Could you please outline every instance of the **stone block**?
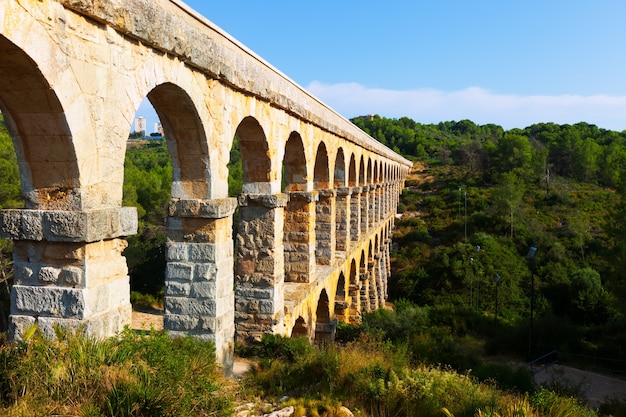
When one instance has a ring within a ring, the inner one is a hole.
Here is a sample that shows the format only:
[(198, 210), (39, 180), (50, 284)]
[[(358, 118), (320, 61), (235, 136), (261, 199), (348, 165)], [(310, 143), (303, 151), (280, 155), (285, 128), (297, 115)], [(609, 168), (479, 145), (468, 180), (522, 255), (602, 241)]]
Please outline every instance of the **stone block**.
[(165, 280), (165, 296), (186, 297), (190, 295), (191, 290), (191, 286), (190, 282), (184, 282), (169, 280)]
[(42, 212), (34, 210), (16, 210), (4, 210), (0, 212), (0, 236), (7, 239), (18, 240), (29, 240), (38, 241), (43, 239), (43, 235)]
[(216, 312), (215, 300), (203, 299), (194, 299), (183, 297), (166, 297), (165, 302), (165, 308), (166, 314), (170, 314), (187, 315), (195, 317), (204, 316), (215, 316)]
[(61, 270), (59, 268), (44, 266), (39, 269), (38, 275), (38, 279), (41, 283), (46, 284), (50, 284), (55, 283), (58, 281)]
[(38, 241), (45, 240), (57, 242), (92, 242), (135, 234), (137, 230), (137, 213), (135, 207), (125, 207), (94, 210), (76, 211), (54, 210), (38, 210), (24, 209), (3, 211), (0, 215), (0, 224), (2, 236), (14, 240), (27, 240)]
[(169, 314), (164, 314), (164, 329), (172, 331), (187, 332), (199, 329), (200, 318), (196, 317), (192, 317), (187, 315)]
[(173, 242), (167, 242), (166, 247), (166, 260), (169, 262), (183, 262), (189, 260), (189, 243)]
[(11, 314), (27, 313), (33, 315), (42, 315), (65, 318), (72, 318), (81, 319), (85, 318), (85, 312), (87, 307), (85, 299), (85, 290), (67, 288), (49, 287), (51, 286), (42, 287), (14, 285), (12, 292), (12, 309)]
[(202, 299), (216, 299), (216, 284), (213, 280), (212, 282), (195, 282), (191, 284), (189, 293), (190, 297)]
[(235, 290), (235, 295), (236, 299), (269, 299), (273, 298), (274, 290), (273, 288), (261, 288), (250, 286), (246, 286), (238, 285)]
[(82, 269), (74, 266), (65, 266), (61, 271), (60, 276), (61, 280), (65, 282), (65, 284), (72, 286), (80, 285), (84, 284), (84, 274)]
[[(203, 281), (214, 281), (216, 278), (218, 269), (216, 265), (211, 263), (196, 263), (194, 266), (194, 280)], [(232, 261), (228, 263), (232, 266)]]
[(31, 285), (36, 284), (35, 276), (38, 276), (39, 265), (37, 264), (34, 265), (30, 263), (26, 262), (14, 262), (14, 284), (21, 285)]
[(165, 277), (166, 281), (171, 280), (192, 280), (194, 273), (194, 268), (193, 264), (185, 263), (181, 263), (171, 262), (166, 265)]
[(195, 262), (215, 262), (215, 245), (207, 243), (196, 243), (194, 244), (190, 244), (190, 261)]

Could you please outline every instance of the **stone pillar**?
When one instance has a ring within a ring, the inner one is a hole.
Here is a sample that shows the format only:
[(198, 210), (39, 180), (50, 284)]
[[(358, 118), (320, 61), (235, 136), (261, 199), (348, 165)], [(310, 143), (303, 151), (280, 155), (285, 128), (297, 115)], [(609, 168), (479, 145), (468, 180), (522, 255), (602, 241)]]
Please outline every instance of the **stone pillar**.
[(122, 253), (128, 243), (120, 237), (137, 233), (137, 210), (133, 207), (92, 210), (74, 211), (25, 209), (1, 211), (0, 216), (0, 236), (14, 240), (13, 256), (15, 275), (11, 294), (10, 331), (14, 339), (21, 340), (26, 330), (35, 324), (46, 336), (54, 337), (54, 324), (73, 330), (81, 329), (90, 336), (101, 338), (113, 336), (131, 322), (130, 286), (127, 265)]
[(350, 237), (351, 241), (359, 241), (361, 237), (361, 203), (360, 199), (361, 195), (361, 187), (353, 187), (351, 191), (350, 206)]
[(362, 235), (367, 235), (369, 231), (369, 204), (370, 206), (369, 197), (370, 193), (369, 192), (369, 186), (368, 185), (361, 187), (360, 206), (360, 229)]
[(383, 248), (384, 257), (385, 259), (385, 263), (383, 273), (384, 280), (383, 281), (384, 292), (383, 293), (385, 298), (389, 297), (388, 296), (388, 281), (391, 274), (390, 254), (391, 244), (392, 243), (391, 239), (387, 239)]
[[(370, 274), (368, 271), (366, 266), (360, 270), (360, 306), (362, 312), (371, 312), (370, 299), (370, 294), (369, 296), (370, 288), (369, 282)], [(369, 266), (369, 260), (367, 264)]]
[(351, 213), (351, 189), (347, 187), (337, 188), (336, 205), (336, 251), (348, 251), (350, 247)]
[(336, 242), (335, 208), (336, 194), (336, 190), (324, 189), (319, 191), (319, 201), (316, 205), (316, 231), (315, 235), (316, 243), (316, 250), (315, 254), (317, 263), (321, 265), (330, 265), (335, 258)]
[(244, 194), (239, 197), (239, 222), (236, 243), (236, 252), (237, 262), (235, 271), (235, 335), (237, 340), (244, 343), (261, 339), (263, 333), (279, 333), (284, 325), (284, 257), (283, 242), (284, 208), (287, 204), (288, 195), (282, 194), (272, 195)]
[(302, 282), (307, 283), (315, 280), (315, 259), (316, 237), (315, 231), (316, 219), (316, 203), (319, 198), (317, 191), (311, 192), (299, 192), (295, 191), (288, 194), (289, 200), (284, 211), (285, 216), (283, 233), (284, 259), (285, 272), (284, 276), (285, 282)]
[(379, 223), (383, 220), (383, 210), (384, 188), (380, 185), (382, 184), (376, 184), (377, 188), (375, 204), (376, 210), (376, 222)]
[(375, 184), (369, 185), (370, 191), (369, 190), (368, 211), (368, 215), (369, 229), (373, 229), (375, 224), (377, 220), (376, 215), (376, 201), (377, 189)]
[(376, 254), (371, 260), (369, 264), (369, 274), (368, 278), (369, 286), (369, 299), (368, 301), (371, 311), (376, 311), (379, 307), (379, 300), (378, 295), (379, 289), (377, 279), (378, 275), (378, 260)]
[(388, 218), (391, 211), (391, 200), (393, 196), (391, 192), (391, 184), (389, 183), (385, 183), (385, 194), (384, 199), (383, 216), (386, 220)]
[(216, 348), (216, 360), (229, 372), (232, 368), (234, 357), (234, 306), (233, 271), (232, 215), (237, 205), (234, 197), (215, 200), (172, 200), (169, 205), (168, 232), (168, 239), (166, 247), (165, 302), (164, 328), (175, 336), (191, 335), (195, 337), (213, 342)]
[(378, 300), (378, 307), (385, 307), (386, 296), (385, 292), (386, 290), (385, 281), (386, 283), (386, 278), (384, 274), (384, 251), (379, 251), (379, 253), (375, 255), (376, 273), (375, 279), (376, 283)]

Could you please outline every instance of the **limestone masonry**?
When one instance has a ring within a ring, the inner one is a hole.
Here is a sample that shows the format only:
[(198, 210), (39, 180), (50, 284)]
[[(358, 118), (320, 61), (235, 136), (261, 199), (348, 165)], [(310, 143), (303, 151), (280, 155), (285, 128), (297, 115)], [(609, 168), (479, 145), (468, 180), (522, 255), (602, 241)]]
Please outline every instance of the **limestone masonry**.
[[(173, 335), (189, 334), (215, 343), (219, 362), (232, 367), (234, 341), (258, 340), (264, 332), (305, 337), (314, 342), (332, 338), (337, 321), (358, 322), (362, 312), (379, 308), (386, 299), (391, 236), (398, 198), (411, 163), (377, 142), (200, 15), (177, 0), (8, 0), (0, 2), (0, 106), (18, 156), (25, 208), (0, 212), (0, 236), (14, 240), (15, 283), (11, 297), (10, 331), (17, 340), (34, 323), (52, 337), (55, 323), (83, 330), (96, 337), (113, 336), (129, 323), (131, 310), (124, 238), (137, 232), (137, 210), (122, 206), (123, 169), (127, 139), (137, 106), (147, 96), (160, 117), (172, 159), (173, 177), (167, 227), (164, 327)], [(228, 163), (234, 136), (239, 140), (244, 172), (243, 193), (237, 199), (228, 197)]]

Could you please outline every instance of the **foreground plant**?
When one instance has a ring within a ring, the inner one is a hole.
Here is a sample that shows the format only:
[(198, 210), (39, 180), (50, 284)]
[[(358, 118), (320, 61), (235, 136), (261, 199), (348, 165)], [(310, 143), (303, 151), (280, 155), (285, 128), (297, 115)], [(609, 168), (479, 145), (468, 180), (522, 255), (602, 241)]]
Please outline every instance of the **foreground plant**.
[(171, 338), (165, 333), (138, 334), (127, 328), (118, 338), (97, 341), (80, 334), (67, 333), (58, 327), (54, 341), (44, 338), (34, 329), (24, 342), (0, 346), (0, 415), (13, 416), (75, 415), (86, 416), (231, 416), (233, 395), (220, 389), (223, 384), (221, 370), (215, 365), (214, 345), (191, 338)]

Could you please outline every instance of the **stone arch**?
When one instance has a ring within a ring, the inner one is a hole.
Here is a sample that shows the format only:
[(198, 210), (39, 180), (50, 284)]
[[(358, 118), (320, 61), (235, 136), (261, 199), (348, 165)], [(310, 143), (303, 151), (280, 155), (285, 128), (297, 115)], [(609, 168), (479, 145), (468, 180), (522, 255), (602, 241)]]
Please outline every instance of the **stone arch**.
[(369, 304), (368, 299), (369, 295), (368, 276), (368, 256), (364, 249), (361, 252), (359, 266), (358, 277), (359, 275), (358, 293), (357, 297), (359, 298), (359, 312), (369, 311)]
[(238, 126), (235, 133), (239, 141), (242, 162), (243, 174), (243, 179), (242, 192), (253, 194), (270, 194), (270, 184), (271, 162), (269, 154), (269, 148), (266, 136), (260, 124), (255, 118), (248, 116), (243, 119)]
[(335, 327), (331, 320), (328, 295), (325, 289), (323, 289), (320, 294), (317, 305), (316, 312), (315, 341), (317, 344), (327, 341), (333, 340)]
[(359, 197), (360, 215), (360, 230), (361, 234), (366, 234), (368, 230), (369, 224), (368, 207), (369, 209), (369, 193), (366, 187), (367, 185), (367, 173), (365, 165), (365, 160), (363, 155), (361, 155), (359, 166), (358, 175), (358, 184), (361, 188), (361, 192)]
[(379, 171), (380, 165), (378, 160), (374, 160), (374, 165), (373, 174), (374, 172), (373, 183), (374, 183), (378, 184), (380, 181), (380, 173)]
[(366, 183), (366, 178), (365, 163), (363, 155), (361, 155), (358, 171), (358, 185), (363, 187)]
[(346, 292), (346, 282), (344, 272), (342, 271), (339, 276), (337, 283), (335, 294), (335, 315), (343, 321), (348, 321), (347, 315), (349, 312), (347, 301)]
[(337, 151), (334, 166), (334, 174), (333, 183), (337, 194), (336, 201), (335, 219), (336, 237), (336, 251), (348, 251), (350, 244), (350, 195), (346, 180), (346, 163), (343, 148), (339, 147)]
[(356, 188), (358, 184), (357, 180), (356, 159), (354, 152), (350, 158), (348, 177), (348, 184), (351, 189), (350, 204), (350, 215), (349, 219), (350, 223), (349, 231), (350, 241), (355, 242), (359, 240), (361, 229), (360, 224), (361, 220), (360, 199), (360, 193)]
[(356, 165), (355, 156), (353, 153), (350, 158), (349, 168), (348, 175), (348, 186), (351, 187), (355, 187), (357, 184), (357, 180)]
[(319, 190), (320, 189), (326, 189), (330, 188), (329, 161), (327, 149), (324, 142), (320, 142), (317, 149), (314, 168), (314, 188)]
[(359, 290), (359, 278), (357, 269), (356, 260), (352, 259), (350, 266), (348, 293), (350, 306), (349, 321), (350, 324), (358, 324), (360, 321), (360, 313), (359, 311), (360, 307)]
[(283, 162), (283, 176), (282, 180), (284, 192), (301, 191), (307, 191), (307, 162), (305, 154), (303, 142), (301, 136), (296, 132), (292, 132), (287, 141), (285, 148), (285, 152)]
[(331, 265), (335, 255), (336, 244), (335, 209), (335, 191), (330, 189), (330, 172), (328, 153), (324, 142), (319, 143), (316, 155), (314, 169), (314, 187), (318, 193), (318, 201), (315, 205), (315, 253), (316, 263), (320, 265)]
[(191, 199), (210, 199), (210, 183), (211, 171), (208, 145), (203, 126), (195, 106), (190, 96), (181, 88), (171, 83), (163, 83), (150, 91), (147, 96), (160, 119), (168, 142), (168, 147), (172, 160), (172, 198)]
[(21, 49), (6, 38), (0, 35), (0, 53), (2, 60), (0, 67), (0, 109), (3, 113), (7, 128), (12, 138), (17, 156), (26, 208), (69, 210), (81, 209), (83, 205), (79, 167), (72, 136), (65, 113), (57, 95), (34, 61)]
[(304, 337), (309, 338), (309, 330), (307, 327), (306, 321), (300, 315), (297, 320), (296, 320), (291, 332), (291, 337), (293, 338), (300, 337)]
[(315, 261), (315, 203), (318, 194), (307, 192), (308, 185), (307, 172), (307, 164), (302, 137), (296, 132), (292, 132), (286, 142), (283, 163), (283, 181), (284, 190), (288, 195), (288, 201), (284, 211), (284, 227), (283, 231), (284, 253), (285, 282), (303, 282), (308, 283), (314, 279)]
[(236, 262), (235, 273), (235, 333), (238, 340), (244, 343), (260, 339), (263, 333), (273, 333), (282, 326), (284, 311), (284, 280), (283, 247), (279, 235), (283, 225), (282, 212), (286, 200), (280, 196), (271, 196), (271, 162), (268, 142), (264, 130), (255, 118), (248, 116), (241, 121), (234, 133), (239, 142), (242, 164), (243, 176), (242, 194), (238, 199), (239, 204), (237, 234), (235, 245)]
[(346, 186), (346, 170), (344, 152), (340, 146), (337, 151), (334, 168), (334, 174), (333, 183), (335, 188), (344, 187)]

